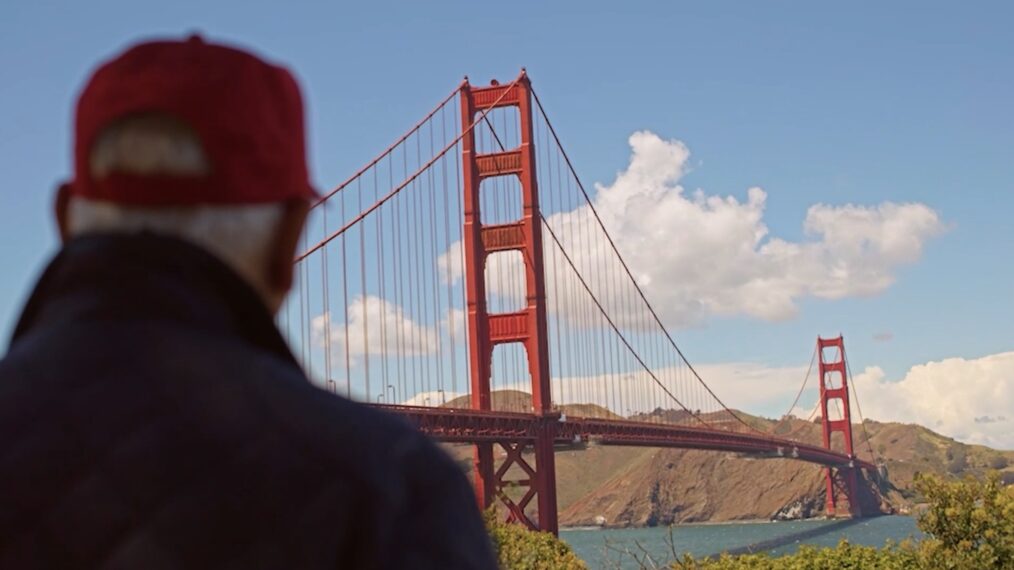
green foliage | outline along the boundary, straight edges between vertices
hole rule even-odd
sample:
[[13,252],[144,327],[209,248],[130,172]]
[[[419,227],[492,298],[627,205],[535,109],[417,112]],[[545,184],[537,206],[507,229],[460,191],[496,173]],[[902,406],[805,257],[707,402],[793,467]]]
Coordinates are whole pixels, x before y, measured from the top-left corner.
[[1014,569],[1014,487],[1004,487],[998,474],[993,473],[983,481],[968,477],[961,481],[945,480],[934,476],[916,475],[916,488],[928,502],[928,509],[919,517],[919,527],[929,537],[915,545],[907,542],[882,548],[855,546],[843,541],[835,548],[801,547],[796,554],[778,557],[761,554],[733,556],[725,555],[715,559],[696,560],[688,555],[672,563],[671,568],[685,570],[759,570],[888,569],[963,570]]
[[921,544],[920,552],[928,567],[961,569],[970,568],[1014,568],[1014,488],[1003,486],[998,475],[993,472],[983,482],[967,476],[963,481],[947,481],[931,476],[916,476],[916,487],[929,503],[928,509],[920,516],[919,527],[931,537]]
[[585,563],[578,558],[567,544],[549,533],[530,531],[521,525],[502,522],[494,510],[490,509],[484,513],[485,522],[496,552],[499,566],[504,570],[587,570]]
[[733,556],[725,554],[718,558],[701,561],[695,560],[688,556],[673,563],[671,568],[683,570],[834,570],[845,569],[896,570],[919,568],[918,553],[908,544],[883,549],[852,545],[843,540],[836,548],[821,548],[803,545],[795,554],[781,557],[772,557],[766,554],[756,554]]

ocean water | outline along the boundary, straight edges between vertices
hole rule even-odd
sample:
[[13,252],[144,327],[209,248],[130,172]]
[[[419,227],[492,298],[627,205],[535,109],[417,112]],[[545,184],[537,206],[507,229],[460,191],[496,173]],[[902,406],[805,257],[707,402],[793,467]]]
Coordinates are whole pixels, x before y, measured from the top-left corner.
[[884,516],[854,520],[827,520],[684,525],[673,527],[672,532],[667,528],[585,529],[564,530],[559,534],[591,568],[639,568],[625,551],[635,552],[642,558],[647,554],[659,565],[672,559],[670,541],[678,554],[687,552],[699,557],[726,552],[769,552],[773,554],[793,553],[800,545],[834,546],[843,538],[854,544],[882,547],[888,539],[898,542],[907,538],[917,539],[921,537],[914,518],[903,516]]

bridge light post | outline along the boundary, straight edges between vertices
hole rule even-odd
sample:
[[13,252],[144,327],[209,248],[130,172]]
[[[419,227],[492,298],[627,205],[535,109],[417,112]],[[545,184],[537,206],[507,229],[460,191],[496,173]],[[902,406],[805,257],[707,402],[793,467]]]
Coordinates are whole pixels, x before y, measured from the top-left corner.
[[393,385],[389,384],[387,386],[390,396],[391,396],[389,402],[392,404],[396,404],[398,401],[396,395],[396,391]]
[[376,401],[378,404],[383,402],[384,398],[384,393],[382,392],[380,393],[378,393],[376,400]]

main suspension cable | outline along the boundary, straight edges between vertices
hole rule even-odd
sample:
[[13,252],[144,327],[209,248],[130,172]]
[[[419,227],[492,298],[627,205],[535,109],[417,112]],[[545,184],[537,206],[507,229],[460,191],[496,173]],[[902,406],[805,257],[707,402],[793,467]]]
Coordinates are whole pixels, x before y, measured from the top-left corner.
[[711,427],[709,423],[686,407],[657,377],[644,360],[640,357],[598,300],[593,293],[585,280],[578,270],[553,230],[540,211],[539,216],[545,228],[551,236],[582,286],[589,295],[593,302],[607,322],[640,365],[644,368],[645,371],[664,392],[685,411],[706,426]]
[[788,410],[771,429],[772,433],[786,421],[798,403],[808,383],[817,355],[817,350],[815,346],[805,377],[802,384],[793,402],[789,407]]
[[635,278],[611,236],[603,223],[561,142],[557,133],[552,125],[538,96],[533,88],[532,94],[538,108],[564,159],[586,202],[599,225],[602,229],[611,247],[616,254],[619,261],[648,310],[668,341],[697,380],[720,406],[741,424],[754,432],[763,433],[744,420],[724,403],[711,389],[682,352],[649,302],[645,294]]
[[845,352],[844,345],[842,345],[842,357],[845,362],[849,389],[852,393],[855,399],[857,411],[859,417],[869,453],[874,462],[877,463],[878,459],[874,451],[861,409],[858,393],[854,381],[850,366]]
[[[413,182],[460,142],[466,134],[470,133],[480,121],[485,119],[487,114],[495,108],[507,95],[523,76],[518,76],[491,105],[450,143],[424,165],[420,167],[409,177],[365,210],[360,213],[340,228],[295,258],[294,262],[297,263],[322,248],[335,238],[340,236],[396,195],[403,189]],[[333,195],[337,190],[328,195]]]

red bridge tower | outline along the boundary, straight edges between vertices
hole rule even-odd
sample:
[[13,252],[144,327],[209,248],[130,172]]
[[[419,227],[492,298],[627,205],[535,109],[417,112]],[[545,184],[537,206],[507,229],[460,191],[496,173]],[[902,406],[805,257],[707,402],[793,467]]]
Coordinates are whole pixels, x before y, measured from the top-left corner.
[[[820,401],[822,417],[823,444],[826,449],[831,450],[833,433],[841,433],[843,437],[843,451],[852,461],[847,467],[826,467],[826,508],[828,516],[835,516],[839,511],[839,503],[843,499],[847,502],[849,515],[856,517],[861,516],[858,492],[858,468],[855,464],[847,371],[843,337],[825,339],[818,337],[817,348],[819,359],[820,385]],[[832,420],[828,414],[832,404],[836,412],[840,412],[838,419]]]
[[[538,418],[534,439],[495,442],[507,453],[498,469],[495,465],[492,443],[476,443],[474,459],[475,489],[480,507],[486,509],[497,499],[508,509],[509,518],[535,529],[557,533],[554,443],[559,414],[553,411],[551,401],[541,220],[535,169],[531,93],[529,79],[523,74],[512,84],[474,87],[466,82],[461,89],[463,177],[464,205],[464,261],[471,378],[472,409],[486,411],[491,409],[490,379],[493,350],[497,344],[520,343],[525,347],[531,379],[533,412]],[[494,314],[488,313],[485,278],[485,262],[490,253],[519,250],[525,262],[526,306],[518,312]],[[476,151],[474,130],[470,127],[478,114],[496,107],[517,107],[520,124],[520,143],[518,147],[494,153],[480,154]],[[520,220],[504,224],[482,225],[480,213],[480,186],[483,179],[515,175],[520,181],[522,212]],[[532,499],[537,499],[538,521],[533,521],[525,511]],[[528,488],[519,500],[512,499],[504,490],[514,487]],[[505,480],[512,466],[519,467],[525,478],[513,481]],[[522,455],[529,445],[534,446],[534,466]]]

